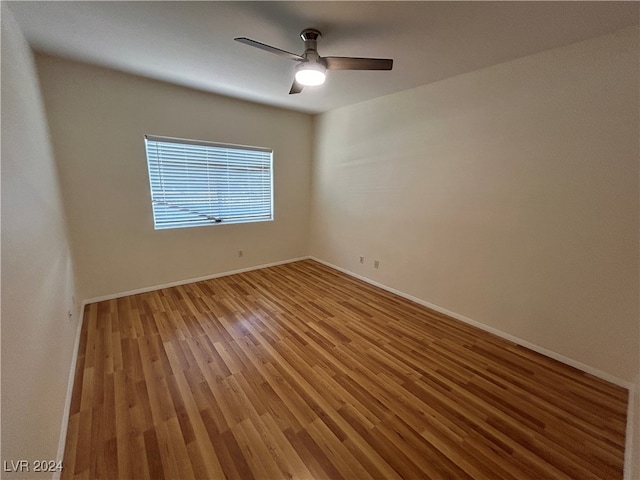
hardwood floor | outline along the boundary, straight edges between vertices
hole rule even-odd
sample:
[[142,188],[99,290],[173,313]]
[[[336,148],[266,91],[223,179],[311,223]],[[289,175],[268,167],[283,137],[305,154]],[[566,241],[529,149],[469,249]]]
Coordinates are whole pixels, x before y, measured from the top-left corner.
[[85,312],[72,400],[62,479],[155,479],[428,479],[622,479],[627,391],[528,350],[359,281],[312,261],[304,261],[88,305]]

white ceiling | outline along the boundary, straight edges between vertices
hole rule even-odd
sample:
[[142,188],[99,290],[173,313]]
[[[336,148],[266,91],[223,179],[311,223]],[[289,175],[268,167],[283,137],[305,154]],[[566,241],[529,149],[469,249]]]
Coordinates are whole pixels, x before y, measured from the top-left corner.
[[[417,86],[610,32],[639,23],[639,2],[353,2],[349,1],[215,2],[92,1],[88,2],[10,2],[10,8],[31,44],[36,50],[202,90],[311,113],[326,111]],[[318,49],[321,55],[394,58],[394,69],[389,72],[331,71],[324,86],[305,89],[300,95],[288,95],[296,62],[233,41],[233,37],[244,36],[296,53],[302,53],[303,45],[298,33],[305,27],[317,28],[323,33]]]

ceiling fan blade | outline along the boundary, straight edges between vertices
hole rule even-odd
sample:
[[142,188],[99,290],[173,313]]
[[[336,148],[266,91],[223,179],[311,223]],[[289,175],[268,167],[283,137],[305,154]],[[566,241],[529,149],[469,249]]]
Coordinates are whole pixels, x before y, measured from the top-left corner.
[[393,59],[364,58],[345,57],[321,57],[326,63],[327,69],[332,70],[391,70],[393,66]]
[[289,94],[296,94],[300,93],[303,89],[304,86],[298,82],[294,79],[293,83],[290,90]]
[[238,37],[234,39],[234,40],[247,45],[255,47],[268,52],[289,58],[293,60],[305,60],[302,56],[289,52],[285,51],[269,45],[244,37]]

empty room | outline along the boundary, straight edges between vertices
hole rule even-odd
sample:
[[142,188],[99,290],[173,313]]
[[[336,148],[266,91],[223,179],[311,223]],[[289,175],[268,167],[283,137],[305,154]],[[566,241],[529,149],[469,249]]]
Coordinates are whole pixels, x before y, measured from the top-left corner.
[[640,480],[640,2],[377,2],[3,1],[1,7],[1,477],[9,479],[537,479]]

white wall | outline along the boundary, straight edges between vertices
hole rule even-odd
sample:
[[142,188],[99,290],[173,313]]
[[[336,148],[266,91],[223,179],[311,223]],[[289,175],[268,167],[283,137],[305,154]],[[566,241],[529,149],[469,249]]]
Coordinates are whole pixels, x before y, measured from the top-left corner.
[[[637,372],[638,345],[639,197],[638,31],[636,27],[320,115],[316,122],[312,202],[311,255],[631,383]],[[361,254],[367,258],[364,266],[357,263]],[[371,264],[376,258],[381,262],[378,271]]]
[[[52,57],[36,56],[54,147],[59,165],[72,243],[78,266],[78,284],[83,298],[94,298],[303,256],[307,254],[312,126],[311,116],[222,97]],[[145,134],[161,135],[274,148],[274,185],[275,221],[251,224],[225,225],[154,231],[143,137]],[[237,258],[238,249],[243,249],[245,257]]]
[[[51,150],[46,121],[31,51],[4,2],[1,15],[2,51],[2,179],[1,183],[2,271],[2,338],[2,447],[1,460],[7,462],[11,471],[11,461],[56,460],[59,440],[79,314],[71,299],[74,292],[74,276],[55,164]],[[3,473],[2,478],[39,478],[35,474],[21,472],[14,475]],[[68,309],[73,310],[73,318],[66,317]]]

